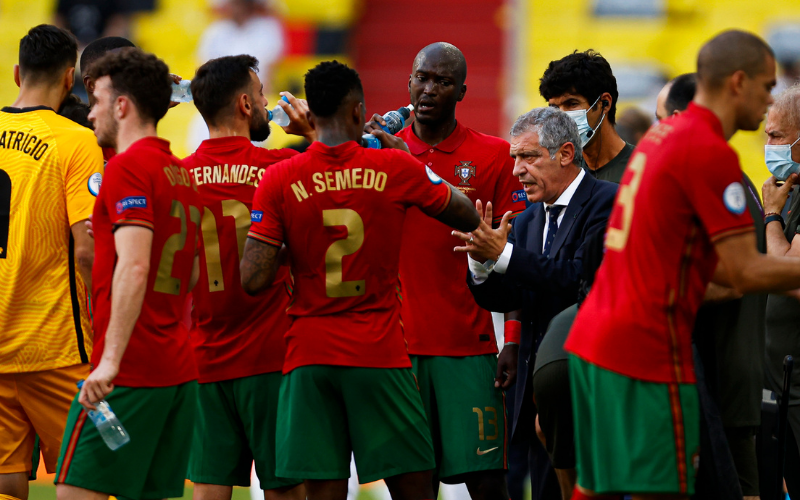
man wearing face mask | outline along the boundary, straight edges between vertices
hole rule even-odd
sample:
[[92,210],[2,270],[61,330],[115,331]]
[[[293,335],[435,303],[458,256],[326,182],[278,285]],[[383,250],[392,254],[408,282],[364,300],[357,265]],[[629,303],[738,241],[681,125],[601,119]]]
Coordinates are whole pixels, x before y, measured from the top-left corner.
[[540,93],[548,102],[550,106],[557,107],[568,114],[577,123],[583,149],[581,166],[591,175],[598,179],[619,183],[635,146],[624,142],[615,129],[618,93],[616,80],[609,64],[599,53],[590,49],[584,52],[575,52],[559,60],[551,62],[540,81]]
[[[795,85],[779,95],[768,113],[765,128],[768,138],[765,148],[765,160],[768,168],[773,175],[764,183],[763,190],[767,246],[767,254],[779,256],[800,256],[800,239],[794,236],[800,231],[800,197],[794,196],[785,222],[780,215],[790,192],[797,182],[800,169],[800,85]],[[766,322],[766,386],[777,394],[781,394],[783,375],[783,358],[790,353],[796,360],[800,355],[800,310],[796,298],[777,294],[770,294],[767,299]],[[800,496],[800,479],[795,472],[800,468],[800,371],[796,368],[791,379],[786,447],[785,481],[791,497]],[[777,181],[786,181],[781,186]]]

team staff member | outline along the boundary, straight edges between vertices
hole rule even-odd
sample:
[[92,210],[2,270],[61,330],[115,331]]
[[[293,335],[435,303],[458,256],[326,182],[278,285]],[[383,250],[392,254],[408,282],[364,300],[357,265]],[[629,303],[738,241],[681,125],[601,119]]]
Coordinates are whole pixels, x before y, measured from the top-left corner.
[[[476,305],[463,278],[467,270],[466,259],[453,253],[451,228],[416,209],[410,209],[405,220],[400,258],[400,276],[403,301],[401,315],[406,339],[431,430],[437,457],[435,490],[439,480],[445,483],[465,483],[473,499],[509,499],[505,481],[507,433],[505,426],[505,408],[503,391],[493,389],[497,368],[497,347],[491,313]],[[466,94],[467,65],[463,53],[450,43],[438,42],[425,47],[415,57],[408,83],[410,99],[415,109],[415,122],[397,135],[407,143],[412,155],[439,176],[450,181],[474,203],[479,199],[494,204],[499,215],[511,210],[513,217],[525,209],[525,199],[518,181],[513,175],[508,143],[504,140],[476,132],[455,119],[456,107]],[[434,291],[430,286],[433,281],[438,285]],[[367,131],[377,127],[373,121]],[[372,120],[383,120],[376,114]]]
[[[132,498],[182,497],[195,414],[197,371],[186,330],[181,321],[186,294],[191,287],[202,206],[190,174],[170,152],[169,143],[156,137],[156,125],[169,106],[171,79],[166,65],[156,57],[134,48],[123,48],[98,60],[90,69],[95,82],[95,105],[90,113],[99,145],[115,148],[118,153],[107,165],[106,178],[95,206],[93,221],[97,257],[93,271],[94,324],[97,344],[92,359],[94,368],[70,408],[56,479],[56,490],[59,500],[105,498],[110,495]],[[94,403],[106,398],[133,439],[114,452],[109,449],[90,420],[87,424],[87,409],[94,409]]]
[[[239,55],[213,59],[200,67],[191,81],[193,100],[209,128],[210,138],[204,141],[195,153],[182,161],[196,183],[204,204],[199,282],[193,291],[193,328],[191,337],[199,372],[198,397],[198,415],[194,432],[188,478],[195,482],[194,500],[231,498],[233,486],[249,486],[251,466],[255,458],[257,476],[268,500],[305,498],[301,480],[275,477],[275,433],[278,393],[285,350],[284,335],[291,324],[286,309],[290,306],[292,285],[288,267],[280,267],[273,287],[257,298],[247,295],[241,287],[239,261],[250,225],[253,196],[260,180],[272,165],[298,153],[290,149],[270,150],[254,146],[250,141],[266,141],[270,130],[262,84],[257,75],[258,62],[253,56]],[[314,135],[305,118],[305,103],[291,97],[293,107],[288,107],[296,128],[302,128],[313,142]]]
[[576,435],[578,483],[572,499],[628,493],[637,498],[687,498],[694,492],[694,459],[698,449],[699,413],[692,354],[691,337],[695,316],[712,276],[721,285],[731,285],[742,292],[795,289],[800,285],[800,259],[770,257],[758,253],[737,158],[727,141],[739,129],[756,130],[772,98],[769,91],[775,84],[775,59],[769,46],[753,34],[728,30],[705,44],[698,57],[698,92],[688,110],[655,126],[639,144],[628,168],[608,226],[604,261],[587,299],[579,311],[565,348],[571,353],[570,368]]
[[615,128],[618,96],[617,83],[609,63],[598,53],[592,50],[581,52],[575,52],[559,60],[551,62],[541,78],[539,90],[543,98],[547,100],[550,106],[557,107],[568,114],[577,123],[583,147],[582,166],[592,175],[598,179],[619,183],[634,148],[620,137]]
[[[780,215],[790,192],[797,183],[800,170],[800,87],[795,85],[777,96],[767,116],[765,128],[768,138],[765,154],[768,168],[774,175],[763,185],[764,210],[767,215],[766,222],[767,254],[777,256],[800,256],[800,238],[796,237],[800,224],[800,197],[794,196],[785,223]],[[771,293],[767,299],[766,322],[766,387],[781,395],[783,382],[783,360],[786,355],[791,355],[796,359],[800,358],[800,342],[800,314],[796,298]],[[794,370],[790,388],[786,452],[785,481],[790,495],[800,498],[800,478],[796,473],[800,468],[800,370]],[[776,178],[786,179],[785,184],[779,185]]]
[[88,318],[85,288],[91,285],[93,243],[83,222],[91,213],[100,184],[103,163],[101,151],[89,130],[55,113],[71,90],[77,55],[77,42],[71,34],[55,26],[41,25],[31,29],[20,41],[19,64],[14,70],[14,78],[21,91],[14,103],[0,110],[0,272],[4,278],[0,291],[0,495],[24,499],[28,496],[28,477],[32,469],[35,435],[39,437],[47,472],[54,472],[70,402],[75,392],[75,383],[88,374],[92,343],[91,326]]
[[[418,500],[434,498],[431,481],[434,458],[429,429],[404,343],[397,292],[401,234],[394,229],[401,226],[408,208],[414,206],[457,228],[474,228],[479,218],[467,197],[403,151],[363,149],[359,144],[365,123],[363,92],[357,72],[335,61],[322,63],[306,74],[305,88],[310,110],[309,119],[319,138],[302,154],[271,167],[259,185],[254,202],[253,220],[241,265],[242,286],[249,293],[259,293],[274,281],[279,250],[284,241],[290,252],[292,271],[296,281],[294,301],[288,312],[293,319],[287,338],[287,352],[278,410],[277,476],[305,478],[308,499],[345,500],[352,450],[361,483],[385,479],[394,500]],[[384,146],[403,146],[401,139],[376,131]]]

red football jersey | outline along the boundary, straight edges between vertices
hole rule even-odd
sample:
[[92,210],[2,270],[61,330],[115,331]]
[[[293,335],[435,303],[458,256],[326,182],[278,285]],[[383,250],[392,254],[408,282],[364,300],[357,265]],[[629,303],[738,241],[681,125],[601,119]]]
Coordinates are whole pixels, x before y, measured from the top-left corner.
[[449,205],[451,193],[449,185],[406,153],[395,150],[371,150],[350,141],[331,148],[315,141],[305,153],[269,168],[256,193],[250,237],[277,246],[285,243],[289,250],[295,282],[293,303],[288,312],[294,320],[287,334],[287,352],[283,373],[305,365],[329,365],[392,368],[410,367],[400,321],[398,270],[402,225],[409,207],[416,206],[432,216],[438,214]]
[[[463,254],[453,252],[453,248],[461,243],[451,235],[452,229],[440,222],[424,215],[420,210],[413,208],[408,212],[403,228],[403,242],[400,261],[400,276],[403,302],[401,315],[410,355],[467,356],[498,353],[491,313],[477,305],[466,283],[468,260]],[[518,179],[512,173],[514,162],[509,155],[510,145],[504,140],[476,132],[459,123],[447,139],[435,146],[430,146],[416,137],[411,126],[397,134],[407,143],[412,154],[440,177],[449,181],[471,199],[474,204],[479,198],[483,203],[492,202],[495,223],[499,223],[504,213],[510,210],[515,216],[526,209],[526,196]]]
[[291,322],[286,312],[291,300],[291,279],[288,267],[281,266],[273,286],[257,297],[250,297],[241,287],[239,264],[250,225],[253,195],[268,166],[298,154],[290,149],[272,150],[256,147],[243,136],[205,140],[195,153],[182,161],[193,176],[205,207],[202,222],[202,243],[200,253],[200,278],[194,290],[193,326],[191,337],[199,372],[199,382],[205,383],[257,375],[281,370],[285,353],[284,336]]
[[112,294],[112,280],[117,258],[114,236],[117,227],[131,225],[145,227],[153,231],[150,266],[143,306],[122,359],[119,373],[113,382],[117,385],[135,387],[159,387],[177,385],[197,378],[197,371],[187,331],[182,321],[184,304],[190,282],[203,207],[190,175],[179,159],[172,155],[167,141],[154,137],[147,137],[136,142],[123,153],[117,155],[108,163],[93,214],[95,253],[93,272],[94,327],[95,345],[91,362],[96,368],[102,356],[106,331],[111,314]]
[[753,222],[747,209],[741,171],[737,155],[725,140],[720,120],[708,109],[691,104],[687,111],[650,129],[635,150],[622,180],[608,226],[605,257],[589,295],[580,310],[564,348],[597,366],[637,379],[663,383],[695,383],[691,342],[691,336],[697,311],[717,263],[713,242],[725,237],[753,230]]

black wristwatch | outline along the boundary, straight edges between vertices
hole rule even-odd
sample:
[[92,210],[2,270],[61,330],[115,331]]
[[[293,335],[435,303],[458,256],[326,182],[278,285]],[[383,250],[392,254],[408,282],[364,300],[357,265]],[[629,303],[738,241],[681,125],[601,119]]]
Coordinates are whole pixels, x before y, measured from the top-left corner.
[[766,216],[764,220],[765,226],[772,222],[777,221],[779,221],[783,229],[785,229],[785,223],[783,217],[779,214],[773,214]]

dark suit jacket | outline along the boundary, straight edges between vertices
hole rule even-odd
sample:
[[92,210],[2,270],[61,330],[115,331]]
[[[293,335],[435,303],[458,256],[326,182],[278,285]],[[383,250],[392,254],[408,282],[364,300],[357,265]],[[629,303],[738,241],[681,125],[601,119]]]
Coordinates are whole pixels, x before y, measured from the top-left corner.
[[515,398],[513,437],[520,437],[532,431],[535,411],[532,401],[532,385],[529,381],[531,371],[534,365],[536,348],[551,319],[558,313],[576,302],[582,267],[581,263],[586,236],[607,224],[617,189],[616,183],[597,180],[587,173],[579,185],[567,208],[552,245],[549,258],[542,255],[544,225],[547,217],[542,203],[533,204],[517,217],[508,241],[514,246],[506,274],[491,273],[486,281],[480,284],[475,284],[469,271],[467,281],[477,303],[483,308],[497,312],[509,312],[522,309],[522,330]]

